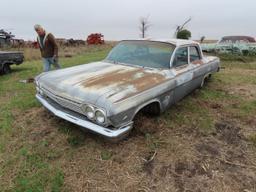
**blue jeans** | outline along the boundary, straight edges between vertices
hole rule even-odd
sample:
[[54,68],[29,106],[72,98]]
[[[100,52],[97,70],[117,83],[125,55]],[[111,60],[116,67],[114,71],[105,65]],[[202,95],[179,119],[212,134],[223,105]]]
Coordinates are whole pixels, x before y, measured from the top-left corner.
[[60,69],[61,68],[57,60],[56,60],[52,57],[48,58],[42,58],[44,67],[44,72],[46,72],[50,71],[51,67],[51,65],[55,65],[53,66],[57,69]]

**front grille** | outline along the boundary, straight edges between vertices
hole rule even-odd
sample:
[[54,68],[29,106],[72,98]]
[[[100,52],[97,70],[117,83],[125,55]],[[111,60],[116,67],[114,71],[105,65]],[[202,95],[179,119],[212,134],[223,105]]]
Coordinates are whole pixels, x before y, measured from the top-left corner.
[[50,91],[44,88],[42,88],[44,96],[49,98],[59,104],[59,105],[63,107],[71,110],[81,114],[84,114],[82,110],[81,109],[81,104],[70,100],[57,95]]

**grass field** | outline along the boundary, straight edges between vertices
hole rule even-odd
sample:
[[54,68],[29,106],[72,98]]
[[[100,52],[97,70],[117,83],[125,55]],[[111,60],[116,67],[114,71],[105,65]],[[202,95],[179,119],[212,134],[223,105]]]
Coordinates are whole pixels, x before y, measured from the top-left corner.
[[[0,191],[34,192],[41,191],[134,191],[190,191],[203,192],[208,191],[217,192],[252,192],[256,191],[256,63],[254,59],[235,61],[224,59],[221,72],[214,75],[205,88],[195,91],[158,117],[141,117],[141,124],[131,134],[128,138],[118,144],[110,143],[96,135],[82,131],[76,126],[53,116],[38,103],[35,98],[35,85],[20,83],[19,80],[33,77],[42,71],[42,65],[40,60],[35,60],[31,58],[21,65],[13,67],[13,73],[0,77]],[[63,67],[71,66],[103,59],[111,47],[94,47],[92,51],[79,51],[70,58],[61,57],[60,61]]]

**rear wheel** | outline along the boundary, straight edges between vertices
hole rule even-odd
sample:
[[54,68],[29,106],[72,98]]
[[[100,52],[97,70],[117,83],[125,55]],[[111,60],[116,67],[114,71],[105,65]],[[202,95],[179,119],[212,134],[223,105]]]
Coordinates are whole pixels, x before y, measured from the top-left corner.
[[2,70],[3,74],[7,74],[11,73],[11,69],[9,64],[4,64]]

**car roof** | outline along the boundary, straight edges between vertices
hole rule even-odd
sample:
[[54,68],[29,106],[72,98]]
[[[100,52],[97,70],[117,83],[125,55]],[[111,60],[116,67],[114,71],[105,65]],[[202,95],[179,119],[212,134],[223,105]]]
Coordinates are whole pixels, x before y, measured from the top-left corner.
[[154,41],[159,42],[170,43],[176,46],[181,46],[186,45],[195,44],[199,45],[199,43],[195,41],[190,40],[176,39],[161,39],[145,38],[140,38],[138,39],[127,39],[127,41],[131,40],[144,41]]

